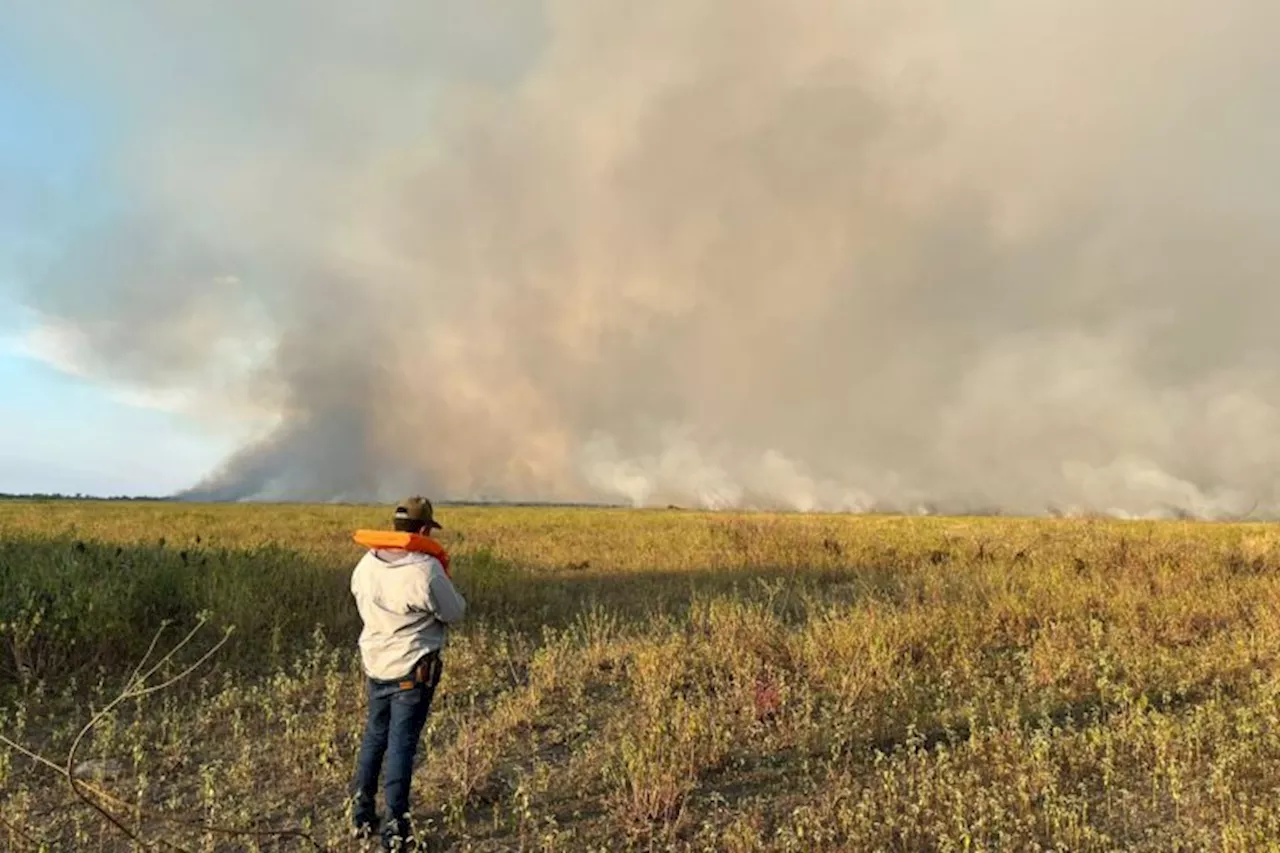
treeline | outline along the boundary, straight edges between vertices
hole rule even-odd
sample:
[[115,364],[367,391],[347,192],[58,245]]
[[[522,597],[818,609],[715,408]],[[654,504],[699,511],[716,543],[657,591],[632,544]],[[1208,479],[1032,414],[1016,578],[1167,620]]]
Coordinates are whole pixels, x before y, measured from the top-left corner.
[[74,494],[52,493],[10,493],[0,492],[0,500],[47,501],[100,501],[123,502],[145,502],[166,501],[173,500],[169,497],[134,495],[120,495],[112,496],[90,495],[79,493]]

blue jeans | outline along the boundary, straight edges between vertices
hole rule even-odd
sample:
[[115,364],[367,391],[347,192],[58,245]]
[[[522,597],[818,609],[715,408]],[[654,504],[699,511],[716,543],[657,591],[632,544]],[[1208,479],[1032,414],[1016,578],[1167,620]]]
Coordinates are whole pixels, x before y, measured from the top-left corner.
[[438,653],[432,653],[415,670],[415,676],[421,672],[424,678],[408,677],[414,683],[407,688],[403,682],[367,679],[368,713],[353,785],[355,800],[352,816],[356,827],[376,828],[378,824],[375,803],[379,777],[385,757],[385,796],[388,821],[383,833],[404,834],[396,829],[407,821],[413,766],[421,732],[426,721],[434,694],[442,672],[442,663]]

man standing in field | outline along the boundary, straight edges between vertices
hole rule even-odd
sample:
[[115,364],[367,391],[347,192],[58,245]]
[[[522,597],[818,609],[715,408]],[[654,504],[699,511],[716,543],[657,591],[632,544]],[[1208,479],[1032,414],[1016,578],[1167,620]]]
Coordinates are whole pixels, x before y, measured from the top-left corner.
[[447,555],[429,534],[442,526],[435,521],[430,500],[413,496],[396,508],[393,521],[397,535],[374,531],[358,531],[355,540],[371,546],[352,572],[351,588],[364,626],[358,642],[367,682],[368,714],[354,781],[353,819],[357,836],[370,839],[377,832],[376,794],[384,757],[387,818],[382,828],[382,847],[389,850],[407,850],[416,846],[410,824],[409,797],[414,760],[420,738],[442,670],[442,653],[448,626],[462,619],[467,604],[450,580]]

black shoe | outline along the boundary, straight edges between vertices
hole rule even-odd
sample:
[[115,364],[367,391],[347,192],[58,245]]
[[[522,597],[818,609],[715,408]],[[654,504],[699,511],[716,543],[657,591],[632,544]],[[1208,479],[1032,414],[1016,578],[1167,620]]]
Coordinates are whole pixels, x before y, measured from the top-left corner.
[[363,797],[357,792],[349,803],[349,813],[352,824],[351,834],[353,839],[360,841],[366,841],[378,837],[379,823],[378,817],[372,802],[365,801]]
[[399,820],[389,819],[385,824],[382,831],[382,846],[384,850],[401,852],[405,851],[415,851],[419,849],[418,841],[415,837],[409,821],[407,817]]

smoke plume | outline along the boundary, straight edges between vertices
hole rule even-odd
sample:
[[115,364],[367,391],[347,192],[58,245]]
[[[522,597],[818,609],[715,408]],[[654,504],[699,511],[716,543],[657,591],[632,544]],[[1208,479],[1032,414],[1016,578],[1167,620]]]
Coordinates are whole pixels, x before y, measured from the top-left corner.
[[31,275],[26,301],[109,379],[158,392],[185,388],[201,415],[270,425],[191,493],[216,498],[383,499],[416,489],[441,497],[792,508],[1227,515],[1280,511],[1279,159],[1280,7],[1272,0],[990,0],[852,0],[836,2],[552,0],[214,3],[143,0],[25,4],[8,16],[44,69],[100,101],[112,122],[108,179],[120,202],[62,242],[56,258]]

